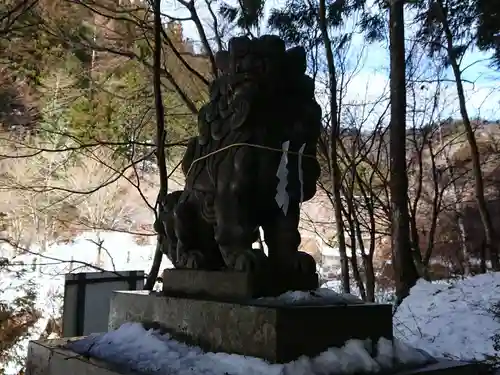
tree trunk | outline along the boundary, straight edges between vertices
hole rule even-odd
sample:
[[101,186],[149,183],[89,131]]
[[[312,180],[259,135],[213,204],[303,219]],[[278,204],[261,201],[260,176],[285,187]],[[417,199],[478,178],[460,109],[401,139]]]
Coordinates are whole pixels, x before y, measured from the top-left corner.
[[159,234],[157,237],[157,242],[153,260],[153,263],[149,273],[146,277],[146,281],[143,289],[152,291],[157,280],[161,264],[163,253],[161,250],[162,244],[162,239]]
[[348,220],[350,231],[350,245],[351,253],[350,262],[351,260],[352,273],[360,294],[360,297],[366,302],[366,293],[364,285],[359,269],[358,261],[357,256],[357,249],[356,230],[353,217],[354,214],[352,206],[353,206],[352,201],[353,197],[350,195],[348,206]]
[[391,0],[389,21],[390,37],[390,89],[391,111],[390,136],[390,177],[391,209],[391,238],[392,260],[394,270],[397,302],[400,303],[409,293],[410,288],[415,285],[418,278],[417,271],[413,260],[409,232],[409,215],[407,201],[408,182],[406,160],[406,80],[405,76],[406,66],[405,55],[404,0]]
[[496,234],[489,211],[487,207],[486,199],[484,195],[484,186],[482,172],[480,162],[480,157],[475,136],[466,107],[465,95],[461,77],[461,71],[455,58],[450,56],[450,60],[456,83],[459,101],[460,111],[468,142],[471,150],[472,168],[474,176],[475,186],[475,196],[485,233],[486,247],[493,269],[496,271],[500,270],[498,255],[498,250],[496,244]]
[[448,58],[454,75],[459,102],[460,111],[468,142],[471,150],[472,166],[475,183],[475,195],[485,233],[486,249],[489,253],[492,268],[496,271],[500,270],[498,249],[496,242],[496,234],[488,208],[484,194],[484,186],[482,172],[480,162],[480,156],[475,136],[467,110],[466,102],[460,68],[457,61],[453,40],[453,36],[441,2],[440,0],[439,5],[441,21],[446,39],[446,46]]
[[420,236],[418,230],[416,219],[417,214],[416,209],[411,211],[409,214],[410,234],[410,240],[413,258],[417,271],[418,275],[426,280],[430,280],[430,277],[427,268],[424,264],[421,251],[420,242]]
[[365,272],[366,282],[366,302],[375,302],[375,275],[373,263],[373,258],[369,256],[365,255],[362,258]]
[[[452,187],[453,201],[456,213],[457,226],[459,230],[460,244],[460,249],[462,254],[464,275],[470,274],[469,254],[467,244],[467,238],[462,214],[461,213],[461,204],[452,165],[449,158],[448,151],[443,152],[443,160],[446,166],[448,172]],[[438,183],[436,167],[434,160],[433,159],[433,176],[436,195],[439,187]],[[442,126],[439,124],[438,134],[440,146],[443,151],[445,146],[443,141]],[[434,235],[436,227],[436,222],[433,222],[432,233]],[[434,206],[436,207],[437,202],[433,202]],[[430,253],[429,256],[425,258],[430,260]]]
[[455,212],[456,224],[459,231],[460,243],[459,255],[460,263],[460,267],[464,276],[470,275],[470,267],[466,235],[463,217],[460,211],[460,206],[457,201],[455,204]]
[[331,182],[332,182],[334,201],[334,209],[338,244],[341,261],[342,287],[344,293],[350,293],[349,272],[349,262],[346,251],[346,244],[342,211],[341,188],[341,175],[337,159],[337,143],[339,136],[339,126],[337,114],[338,110],[337,105],[337,80],[333,52],[328,32],[326,17],[326,7],[325,0],[320,0],[319,7],[319,23],[325,48],[329,77],[330,115],[331,120],[330,143]]
[[350,158],[350,170],[351,168],[349,183],[350,186],[344,189],[344,194],[347,199],[347,210],[346,217],[348,222],[349,228],[351,256],[350,259],[351,263],[352,273],[362,299],[366,302],[366,293],[364,284],[360,273],[357,255],[358,253],[358,247],[363,253],[364,251],[359,223],[357,220],[354,200],[355,198],[355,191],[357,170],[356,169],[357,165],[355,161],[356,157],[357,146],[355,141],[351,152],[352,154]]
[[480,246],[480,272],[481,274],[485,274],[487,272],[486,261],[486,240],[483,240]]
[[[156,115],[156,154],[160,178],[160,187],[157,201],[162,209],[162,205],[165,206],[164,202],[168,193],[168,177],[166,163],[165,150],[166,132],[165,128],[164,109],[161,88],[162,38],[161,32],[162,28],[161,19],[161,0],[155,0],[153,9],[154,13],[154,61],[153,78]],[[163,254],[161,250],[162,245],[165,241],[164,237],[166,234],[163,230],[158,233],[157,244],[152,267],[145,283],[144,289],[148,290],[152,290],[156,281],[159,271]]]

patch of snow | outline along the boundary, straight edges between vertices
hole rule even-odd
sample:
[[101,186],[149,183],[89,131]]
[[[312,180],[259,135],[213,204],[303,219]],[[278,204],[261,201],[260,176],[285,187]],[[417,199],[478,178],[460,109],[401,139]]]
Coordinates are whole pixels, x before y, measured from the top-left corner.
[[[376,286],[375,294],[376,302],[381,303],[387,303],[392,304],[394,301],[394,290],[391,288],[383,288]],[[328,280],[321,285],[321,288],[329,289],[334,291],[342,295],[342,282],[339,276],[339,279]],[[351,293],[349,294],[361,299],[360,292],[357,285],[355,281],[351,279],[350,282],[350,287]]]
[[341,294],[327,288],[318,288],[317,290],[311,291],[290,291],[276,297],[269,297],[259,298],[258,302],[271,304],[280,303],[287,305],[305,305],[328,304],[360,304],[364,303],[361,299],[351,294]]
[[435,356],[443,356],[454,359],[482,361],[492,357],[500,357],[499,348],[495,348],[494,338],[500,339],[500,317],[491,310],[500,303],[500,272],[479,275],[450,283],[432,283],[421,280],[412,288],[410,294],[399,307],[394,317],[394,335],[400,339],[415,347],[420,348]]
[[369,340],[350,340],[341,348],[331,348],[314,358],[302,357],[295,361],[285,364],[270,364],[261,359],[232,354],[203,352],[199,347],[192,347],[174,340],[169,334],[163,334],[159,331],[147,330],[139,323],[125,323],[117,330],[89,336],[80,340],[69,342],[66,347],[76,353],[97,358],[113,364],[124,370],[132,370],[148,374],[195,375],[222,375],[226,374],[239,375],[288,375],[303,374],[318,375],[331,374],[376,373],[382,370],[404,365],[422,365],[433,360],[427,354],[396,341],[394,345],[388,339],[380,339],[377,345],[378,356],[372,357]]

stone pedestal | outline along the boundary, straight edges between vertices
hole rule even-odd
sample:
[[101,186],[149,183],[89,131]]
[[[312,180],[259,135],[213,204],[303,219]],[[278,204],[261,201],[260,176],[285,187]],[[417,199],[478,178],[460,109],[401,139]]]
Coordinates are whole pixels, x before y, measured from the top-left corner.
[[105,362],[85,357],[69,350],[62,349],[63,345],[68,341],[65,339],[58,339],[56,340],[47,340],[33,341],[29,343],[25,375],[114,375],[118,374],[123,375],[140,375],[130,371],[123,371]]
[[163,294],[170,296],[182,296],[202,298],[206,297],[213,298],[225,298],[248,299],[262,296],[279,295],[289,290],[313,290],[319,288],[319,283],[317,273],[306,278],[302,275],[296,277],[292,275],[280,276],[263,272],[256,274],[232,271],[212,271],[181,269],[166,269],[163,273]]
[[195,270],[171,269],[166,269],[163,273],[162,283],[163,285],[163,294],[171,296],[209,297],[230,298],[251,298],[259,294],[261,287],[261,283],[259,279],[248,273],[238,272],[211,271]]
[[301,305],[287,305],[275,300],[250,300],[234,302],[166,296],[145,292],[124,292],[114,292],[111,300],[109,329],[116,329],[122,324],[129,321],[142,322],[146,321],[155,322],[179,340],[199,346],[204,350],[231,353],[259,357],[275,363],[282,363],[294,360],[303,355],[311,357],[319,354],[330,347],[340,347],[349,339],[354,338],[363,339],[370,338],[375,341],[381,337],[392,338],[392,305],[364,304],[326,305],[313,306]]

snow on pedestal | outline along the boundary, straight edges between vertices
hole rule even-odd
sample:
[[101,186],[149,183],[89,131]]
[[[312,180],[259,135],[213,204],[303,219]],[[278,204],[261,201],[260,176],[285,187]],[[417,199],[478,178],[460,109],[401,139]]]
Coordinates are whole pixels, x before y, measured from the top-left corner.
[[326,288],[319,288],[316,290],[307,292],[305,291],[290,291],[276,297],[267,297],[259,298],[257,301],[261,303],[265,302],[267,304],[294,305],[296,306],[301,305],[305,306],[326,305],[324,304],[333,305],[358,304],[364,304],[365,302],[359,298],[351,294],[341,294]]
[[396,367],[422,365],[432,360],[428,355],[421,351],[411,348],[397,340],[393,342],[383,338],[377,343],[377,353],[373,358],[370,352],[371,344],[366,340],[350,340],[341,348],[331,348],[314,358],[302,357],[295,361],[285,364],[271,364],[261,359],[232,354],[203,352],[200,348],[186,345],[173,339],[169,334],[163,334],[157,330],[146,330],[141,323],[125,323],[118,329],[104,334],[94,335],[68,343],[66,347],[74,352],[90,357],[94,357],[115,365],[124,370],[129,370],[147,374],[194,375],[306,375],[346,374],[361,373],[376,373]]

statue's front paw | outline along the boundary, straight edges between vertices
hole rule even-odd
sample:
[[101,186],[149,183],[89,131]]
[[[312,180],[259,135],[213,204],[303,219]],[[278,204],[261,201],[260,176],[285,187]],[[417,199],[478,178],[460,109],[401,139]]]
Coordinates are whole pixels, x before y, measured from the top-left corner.
[[250,249],[244,251],[238,255],[235,261],[234,269],[238,271],[245,272],[253,272],[261,270],[266,266],[268,258],[266,256],[263,252],[255,249]]
[[263,252],[253,249],[235,251],[233,248],[232,250],[226,249],[221,249],[222,254],[225,262],[228,269],[241,272],[251,272],[259,270],[266,265],[267,258]]
[[191,250],[186,253],[186,268],[191,269],[201,269],[205,268],[206,260],[206,258],[202,252],[195,250]]
[[311,275],[316,273],[316,262],[313,257],[309,254],[304,252],[298,251],[295,256],[295,260],[294,265],[295,270],[302,274],[307,275]]

